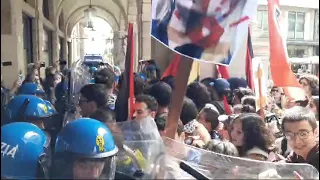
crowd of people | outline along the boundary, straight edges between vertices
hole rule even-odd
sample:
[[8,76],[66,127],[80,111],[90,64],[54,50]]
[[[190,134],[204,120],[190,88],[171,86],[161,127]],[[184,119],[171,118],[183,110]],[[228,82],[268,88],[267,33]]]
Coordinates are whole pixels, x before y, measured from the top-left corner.
[[[127,120],[124,114],[124,96],[119,92],[123,86],[124,73],[120,74],[117,69],[108,67],[98,69],[92,73],[93,82],[82,87],[79,93],[78,107],[80,118],[72,121],[63,127],[63,122],[67,107],[67,75],[68,70],[63,64],[61,68],[53,67],[46,68],[45,79],[41,79],[36,66],[28,72],[24,80],[18,79],[11,89],[4,88],[2,82],[1,111],[1,160],[2,164],[1,173],[1,178],[50,178],[72,177],[76,179],[91,179],[99,177],[109,178],[115,176],[115,158],[119,148],[117,140],[113,140],[110,130],[110,124]],[[210,77],[190,83],[187,87],[178,124],[175,140],[202,149],[222,154],[261,161],[271,161],[275,163],[306,163],[312,165],[319,171],[319,146],[318,142],[319,102],[319,78],[310,74],[303,74],[299,77],[299,81],[306,94],[306,99],[298,101],[287,97],[281,87],[270,87],[266,106],[261,109],[256,108],[256,97],[254,93],[249,87],[245,79],[236,77],[228,79]],[[150,67],[134,74],[134,91],[135,101],[133,109],[133,121],[139,121],[150,118],[156,123],[160,136],[165,136],[172,93],[175,88],[175,77],[170,75],[160,79],[158,69]],[[53,149],[53,155],[49,156],[48,149]]]

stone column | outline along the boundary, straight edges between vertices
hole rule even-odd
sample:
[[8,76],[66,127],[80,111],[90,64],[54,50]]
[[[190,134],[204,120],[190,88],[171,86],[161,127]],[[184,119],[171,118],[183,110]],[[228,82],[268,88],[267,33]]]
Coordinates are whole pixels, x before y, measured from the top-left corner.
[[138,24],[138,16],[137,1],[135,0],[129,0],[128,7],[128,19],[129,23],[133,23],[134,32],[135,50],[135,60],[134,71],[138,70],[137,69],[137,65],[140,57],[139,56],[139,47],[140,42],[139,35],[140,30]]
[[142,50],[142,58],[145,59],[151,59],[151,35],[150,37],[151,31],[151,8],[151,0],[142,0],[142,4],[141,25],[142,32],[141,36]]
[[[57,31],[52,31],[52,53],[53,63],[59,63],[57,62],[60,58],[60,49],[62,48],[62,44],[60,44],[60,42],[59,35]],[[60,64],[55,64],[58,65]]]
[[[42,0],[35,0],[34,2],[35,6],[36,16],[32,21],[32,29],[33,47],[33,52],[34,62],[43,62],[43,49],[44,43],[43,38],[44,34],[43,23],[40,19],[40,17],[42,13]],[[45,72],[44,68],[40,68],[40,76],[43,78],[45,76]],[[46,64],[46,66],[49,66],[49,64]]]
[[1,61],[12,61],[12,66],[1,67],[1,74],[3,78],[4,83],[7,87],[11,87],[14,81],[17,80],[17,77],[20,70],[24,73],[26,72],[25,63],[23,53],[23,32],[22,9],[22,0],[13,1],[11,0],[1,0],[1,24],[7,26],[5,30],[1,26]]

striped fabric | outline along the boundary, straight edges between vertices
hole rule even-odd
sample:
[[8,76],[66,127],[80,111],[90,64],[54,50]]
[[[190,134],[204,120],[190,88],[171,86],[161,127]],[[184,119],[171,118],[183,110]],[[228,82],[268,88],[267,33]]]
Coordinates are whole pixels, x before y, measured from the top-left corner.
[[170,48],[178,52],[193,58],[199,59],[216,63],[229,64],[240,49],[240,44],[247,43],[247,38],[249,20],[255,13],[257,6],[257,0],[174,0],[152,0],[152,16],[153,20],[152,25],[152,36],[157,39]]

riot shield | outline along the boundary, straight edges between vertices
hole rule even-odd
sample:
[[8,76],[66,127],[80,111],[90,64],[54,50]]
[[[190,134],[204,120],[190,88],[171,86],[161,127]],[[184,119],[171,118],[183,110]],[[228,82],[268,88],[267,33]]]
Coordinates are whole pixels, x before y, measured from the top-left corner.
[[295,179],[295,172],[302,176],[305,179],[319,179],[319,172],[312,166],[308,164],[299,164],[277,163],[262,161],[258,161],[224,155],[204,150],[190,146],[168,138],[164,138],[163,141],[166,147],[166,153],[171,159],[169,160],[179,162],[183,162],[192,167],[210,179]]
[[119,148],[119,152],[117,156],[117,172],[124,174],[136,179],[155,179],[157,175],[157,169],[160,165],[165,151],[163,142],[157,129],[157,127],[153,119],[149,118],[139,121],[128,121],[108,124],[109,129],[110,129],[114,137],[116,144]]
[[84,59],[79,59],[79,60],[73,63],[71,67],[70,71],[68,74],[67,81],[68,85],[67,104],[67,110],[64,116],[64,121],[63,125],[64,125],[73,120],[78,118],[79,111],[77,108],[78,102],[79,104],[80,94],[80,90],[84,85],[89,84],[92,77],[92,76],[89,71],[89,67],[83,63]]

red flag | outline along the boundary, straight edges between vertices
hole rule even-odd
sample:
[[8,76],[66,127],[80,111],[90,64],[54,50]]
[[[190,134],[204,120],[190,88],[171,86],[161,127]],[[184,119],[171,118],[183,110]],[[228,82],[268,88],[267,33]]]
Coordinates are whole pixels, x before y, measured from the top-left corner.
[[218,71],[217,71],[220,75],[221,77],[225,79],[229,79],[230,78],[229,73],[227,67],[228,66],[218,65],[217,66]]
[[166,69],[162,76],[162,78],[166,77],[167,76],[174,76],[176,75],[179,64],[181,57],[181,55],[177,54],[175,54],[173,59],[170,64]]
[[[216,65],[217,75],[217,77],[220,77],[225,79],[229,79],[229,73],[227,67],[227,66],[220,65]],[[230,115],[232,112],[228,103],[226,96],[224,96],[224,108],[227,115]]]
[[298,81],[296,77],[292,71],[288,62],[288,58],[286,46],[285,42],[281,36],[280,26],[279,19],[280,17],[279,0],[268,0],[268,20],[269,24],[270,56],[270,66],[272,78],[275,86],[283,87],[284,91],[286,95],[293,99],[297,100],[301,100],[305,99],[305,94]]
[[128,70],[129,76],[129,101],[128,107],[129,111],[129,118],[132,119],[134,111],[133,107],[134,105],[134,54],[135,50],[134,43],[133,26],[133,24],[131,23],[129,23],[128,32],[128,38],[127,49],[130,50],[126,52],[128,53],[127,55],[129,59],[130,63],[129,66],[129,70],[126,69],[127,72]]
[[249,27],[248,34],[248,40],[246,60],[246,67],[244,68],[246,68],[245,72],[246,70],[246,75],[248,86],[253,92],[254,90],[254,84],[252,68],[252,58],[254,57],[253,52],[251,38],[250,32],[250,28]]

